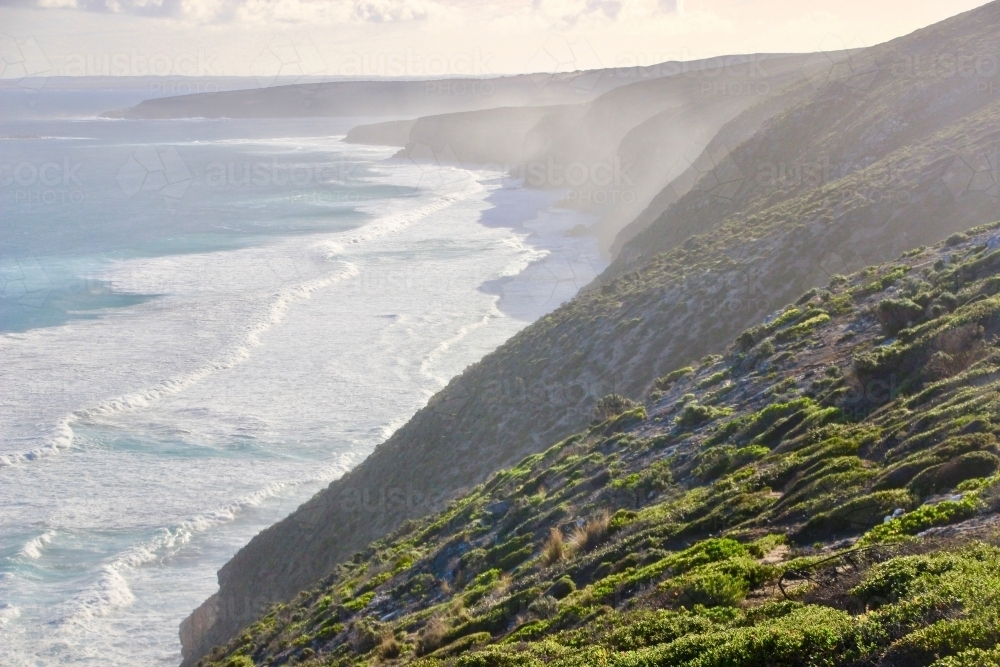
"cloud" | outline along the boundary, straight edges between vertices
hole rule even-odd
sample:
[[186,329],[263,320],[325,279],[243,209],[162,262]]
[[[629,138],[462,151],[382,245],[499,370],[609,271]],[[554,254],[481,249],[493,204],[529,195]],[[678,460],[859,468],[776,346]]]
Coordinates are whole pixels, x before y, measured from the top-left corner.
[[683,0],[533,0],[532,9],[536,16],[543,17],[554,25],[575,26],[582,22],[598,24],[617,23],[642,23],[683,13]]
[[418,20],[427,18],[429,12],[428,4],[417,0],[378,0],[374,1],[360,1],[354,3],[353,17],[359,20],[378,23],[400,21]]
[[168,16],[177,15],[181,0],[34,0],[34,6],[44,9],[75,9],[99,13],[125,13],[146,16]]
[[368,22],[383,23],[421,20],[453,3],[431,0],[358,0],[342,1],[316,0],[0,0],[0,6],[34,6],[41,9],[68,8],[97,13],[110,13],[154,17],[166,17],[188,19],[203,22],[227,22],[240,19],[309,23],[318,20],[328,23]]
[[0,5],[33,5],[42,9],[67,8],[97,13],[110,13],[152,17],[170,17],[205,23],[226,23],[234,21],[299,23],[308,24],[369,23],[376,24],[410,22],[431,19],[482,19],[487,16],[497,19],[519,17],[540,20],[552,27],[574,25],[581,21],[601,23],[618,21],[624,18],[641,21],[683,12],[683,0],[532,0],[530,5],[510,0],[135,0],[0,0]]

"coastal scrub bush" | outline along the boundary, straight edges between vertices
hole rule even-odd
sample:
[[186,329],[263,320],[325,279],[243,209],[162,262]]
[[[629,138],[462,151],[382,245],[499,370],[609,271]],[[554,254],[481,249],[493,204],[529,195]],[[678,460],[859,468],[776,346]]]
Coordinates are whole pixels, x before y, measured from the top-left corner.
[[878,303],[876,314],[878,320],[885,334],[893,337],[901,330],[910,326],[923,315],[924,310],[921,306],[909,299],[884,299]]
[[966,519],[974,515],[976,507],[975,500],[970,495],[959,501],[946,501],[933,505],[924,505],[916,510],[877,526],[868,531],[860,540],[859,544],[867,544],[897,540],[908,535],[914,535],[931,527],[945,525]]
[[556,597],[549,595],[543,595],[528,605],[528,611],[541,619],[549,619],[555,617],[559,610],[559,604]]
[[594,418],[595,422],[600,423],[608,419],[622,414],[634,408],[635,402],[623,396],[616,394],[609,394],[598,400],[594,410]]
[[383,637],[381,642],[377,648],[377,653],[380,658],[384,660],[398,658],[402,651],[402,647],[396,639],[391,633],[387,633]]
[[745,598],[750,589],[748,583],[743,579],[713,568],[706,568],[665,582],[661,587],[669,600],[678,605],[689,608],[699,605],[708,607],[721,606],[733,606]]
[[830,316],[824,312],[794,325],[775,334],[775,339],[779,342],[785,342],[793,340],[802,336],[812,331],[818,327],[830,321]]
[[567,576],[564,576],[552,584],[546,592],[546,595],[550,596],[558,600],[567,596],[576,590],[576,586],[572,579]]
[[710,406],[701,405],[695,402],[690,402],[685,405],[676,419],[677,425],[685,428],[694,427],[705,423],[730,413],[727,409],[714,408]]
[[675,384],[681,378],[694,372],[694,368],[689,366],[687,367],[679,368],[656,380],[654,384],[654,389],[660,391],[665,391]]
[[911,480],[909,487],[917,494],[925,496],[935,492],[954,488],[964,481],[971,479],[990,476],[1000,468],[1000,458],[989,452],[978,451],[964,454],[953,460],[930,467],[922,471]]
[[934,662],[930,667],[1000,667],[1000,646],[987,650],[977,648],[965,650],[955,655],[942,658]]
[[232,657],[225,663],[225,667],[255,667],[253,660],[249,656],[243,655],[237,655]]

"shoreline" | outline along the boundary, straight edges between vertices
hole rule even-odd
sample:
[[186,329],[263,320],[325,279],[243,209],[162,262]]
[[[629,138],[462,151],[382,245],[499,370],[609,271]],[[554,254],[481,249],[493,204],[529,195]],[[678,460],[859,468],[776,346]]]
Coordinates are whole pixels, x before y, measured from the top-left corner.
[[499,297],[497,303],[498,310],[509,317],[530,323],[544,316],[573,297],[603,271],[610,263],[601,255],[598,237],[573,235],[569,233],[579,225],[595,221],[597,217],[557,206],[564,194],[559,190],[536,190],[517,186],[497,188],[485,200],[493,206],[481,214],[479,224],[492,228],[507,228],[524,235],[524,242],[545,255],[529,264],[516,274],[485,281],[477,288],[482,292]]
[[[507,340],[529,322],[542,316],[558,304],[552,299],[552,294],[562,295],[567,288],[575,290],[573,283],[561,283],[553,272],[546,270],[539,273],[539,267],[556,266],[565,243],[563,232],[565,227],[577,224],[579,215],[562,212],[551,207],[555,200],[555,193],[498,187],[481,173],[469,171],[469,175],[487,188],[487,192],[476,196],[460,205],[465,210],[455,209],[454,215],[460,215],[464,221],[454,233],[446,220],[438,223],[436,229],[429,230],[429,240],[458,238],[468,252],[510,257],[506,264],[491,262],[490,276],[501,274],[501,278],[492,278],[483,283],[481,279],[468,281],[465,288],[468,296],[480,294],[478,301],[484,301],[482,294],[489,294],[489,287],[496,283],[499,287],[495,306],[504,316],[499,320],[490,318],[490,327],[457,342],[464,349],[447,352],[455,357],[450,361],[434,357],[432,370],[438,373],[450,368],[445,377],[449,379],[459,373],[466,362],[474,363]],[[165,576],[169,579],[174,575],[158,574],[159,568],[134,568],[115,565],[113,573],[87,573],[80,569],[81,594],[101,599],[100,612],[93,615],[94,619],[111,619],[127,628],[133,621],[147,622],[149,614],[167,621],[175,615],[178,596],[166,606],[157,610],[150,595],[155,595],[155,580]],[[255,524],[254,532],[264,530],[278,523],[329,482],[306,483],[290,494],[280,493],[278,500],[270,499],[259,508],[239,510],[223,527],[217,526],[200,534],[192,543],[190,554],[201,553],[212,556],[214,562],[206,568],[192,565],[190,558],[170,549],[170,557],[186,563],[186,575],[199,577],[210,572],[212,580],[220,566],[230,561],[235,551],[229,552],[228,544],[236,545],[232,538],[234,534],[248,531],[246,525]],[[126,260],[135,263],[114,268],[132,278],[123,288],[131,286],[131,281],[157,280],[155,272],[148,275],[140,269],[157,268],[161,263],[185,267],[188,273],[210,279],[213,274],[199,272],[213,270],[236,256],[228,253],[244,254],[260,263],[265,259],[264,255],[278,246],[267,244],[260,246],[252,245],[232,251],[224,250],[220,256],[214,252],[187,254],[165,258],[149,257]],[[26,647],[29,637],[37,632],[38,623],[45,620],[44,610],[33,604],[21,605],[17,598],[12,601],[20,611],[20,619],[6,624],[3,633],[12,632],[11,638],[19,640],[13,650]],[[76,456],[61,463],[54,463],[55,459],[47,458],[36,466],[17,466],[14,474],[23,484],[39,474],[63,476],[62,469],[75,470],[82,465],[81,475],[90,464]],[[54,537],[39,552],[40,557],[21,564],[20,568],[41,568],[47,572],[62,547],[59,543],[69,534],[59,520],[58,514],[54,514],[53,524],[45,529],[54,532]],[[180,644],[176,644],[176,622],[160,631],[151,630],[150,643],[142,647],[136,647],[139,653],[146,650],[177,650],[179,655]],[[30,340],[60,338],[68,334],[70,339],[82,335],[89,322],[73,322],[65,329],[58,327],[33,330],[27,335]],[[109,622],[97,620],[99,624],[78,634],[74,632],[63,638],[78,647],[97,638],[95,634]],[[419,405],[408,408],[383,429],[379,442],[383,441],[389,432],[409,421],[426,402],[420,401]],[[121,651],[123,638],[117,631],[100,641],[106,646],[112,664]],[[89,324],[96,329],[115,325],[114,313],[127,314],[133,319],[143,315],[145,309],[140,308],[128,312],[116,310],[106,312],[108,318]],[[122,554],[131,554],[126,544],[115,546],[102,543],[98,546],[109,548],[108,556],[113,564],[118,563]],[[394,229],[402,224],[389,224],[411,209],[412,205],[407,205],[404,210],[385,213],[389,221],[383,221],[382,227]],[[402,237],[396,245],[401,246],[416,240],[419,234],[402,232],[408,225],[401,225]],[[313,308],[335,299],[317,292],[310,301]],[[287,243],[290,251],[299,246],[310,246],[312,239],[295,236],[296,241]],[[371,284],[361,283],[349,285],[348,289],[375,290],[383,283],[377,281]],[[57,596],[62,594],[54,581],[46,584],[45,596]],[[398,299],[400,306],[385,306],[385,312],[402,313],[405,321],[406,311],[397,309],[405,302]],[[456,326],[480,314],[478,310],[468,312],[466,318],[453,319]],[[414,323],[412,316],[408,323],[394,318],[393,322],[400,321],[396,329],[401,332]],[[367,269],[375,278],[381,275],[379,265],[373,262]],[[341,232],[351,238],[365,236],[364,231],[360,230]],[[372,451],[360,449],[354,463],[364,460]],[[224,498],[207,508],[211,512],[213,507],[229,507]],[[407,266],[404,272],[425,271],[427,267]],[[139,547],[151,544],[149,536],[141,536]],[[245,546],[253,536],[240,539],[236,550]],[[185,615],[205,598],[201,597],[184,610]],[[23,581],[15,587],[19,593],[27,594],[30,589],[22,587]],[[211,391],[201,386],[191,396],[197,396]],[[464,276],[475,276],[475,267],[469,265]],[[165,527],[179,525],[178,521],[163,519]],[[436,310],[433,302],[427,302],[424,310],[431,312]],[[422,360],[415,356],[408,364],[414,368]],[[282,266],[280,259],[289,253],[283,251],[273,257]],[[225,364],[227,373],[243,366]],[[271,479],[271,483],[288,484],[289,479]],[[385,296],[373,290],[370,297],[377,300]],[[467,256],[458,255],[455,260],[469,264]],[[80,535],[86,536],[90,528],[85,526],[80,529]],[[296,284],[313,276],[296,276]],[[159,522],[163,517],[149,516],[148,521]],[[570,239],[574,243],[585,245],[588,240]],[[261,516],[274,517],[264,523],[258,522]],[[373,310],[375,317],[384,319],[384,313]],[[307,313],[297,311],[296,317],[310,317]],[[118,449],[113,449],[107,455],[117,456]],[[91,451],[91,456],[104,457],[101,453]],[[13,578],[4,585],[16,586]],[[284,507],[279,516],[274,507]],[[356,247],[344,241],[343,246],[350,248]],[[34,533],[26,534],[26,538],[35,539]],[[134,418],[128,417],[123,423],[131,423]],[[131,455],[131,450],[127,448],[120,451]],[[216,431],[209,429],[204,432],[211,435]],[[546,253],[544,257],[534,259],[542,252]],[[191,516],[203,515],[192,510]],[[113,597],[104,600],[105,592]],[[511,271],[511,275],[502,275],[504,271]],[[440,261],[450,261],[444,255]],[[242,490],[254,493],[254,488]],[[489,331],[484,338],[482,331]],[[90,565],[80,564],[81,569]],[[205,259],[210,256],[214,258],[210,261]],[[544,290],[536,289],[540,284]],[[438,342],[451,340],[442,338]],[[125,527],[125,533],[132,529]],[[33,648],[29,654],[35,655]],[[151,374],[155,369],[148,369]],[[165,643],[169,637],[170,644]]]

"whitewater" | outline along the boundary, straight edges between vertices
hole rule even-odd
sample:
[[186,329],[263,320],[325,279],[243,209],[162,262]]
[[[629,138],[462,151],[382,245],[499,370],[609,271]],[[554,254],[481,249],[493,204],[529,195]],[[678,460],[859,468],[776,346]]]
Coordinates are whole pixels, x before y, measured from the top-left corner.
[[586,219],[556,206],[560,194],[527,190],[498,173],[392,159],[394,149],[345,144],[342,135],[355,122],[308,119],[273,121],[115,121],[90,118],[5,121],[0,125],[0,457],[0,636],[4,665],[171,665],[180,663],[178,626],[185,616],[216,590],[215,572],[245,543],[362,460],[452,378],[531,322],[570,298],[605,267],[593,239],[566,234]]

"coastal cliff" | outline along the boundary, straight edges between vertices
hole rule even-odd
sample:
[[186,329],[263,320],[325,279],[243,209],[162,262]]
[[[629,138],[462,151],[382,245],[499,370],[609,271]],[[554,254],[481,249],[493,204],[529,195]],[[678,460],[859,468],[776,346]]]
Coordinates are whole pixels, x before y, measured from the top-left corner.
[[743,331],[812,288],[826,286],[833,276],[896,258],[902,253],[997,218],[994,156],[1000,144],[1000,101],[980,91],[996,78],[996,69],[964,75],[948,68],[919,69],[914,62],[937,62],[961,52],[1000,57],[1000,4],[994,3],[874,49],[853,67],[801,85],[811,87],[804,99],[768,117],[750,138],[697,169],[695,182],[644,230],[636,230],[611,269],[590,289],[532,325],[454,379],[360,466],[311,499],[285,520],[258,535],[221,569],[214,623],[207,611],[185,625],[185,665],[192,665],[218,645],[224,645],[276,603],[285,603],[332,573],[335,567],[373,542],[417,518],[431,514],[498,471],[587,427],[600,398],[612,393],[641,400],[669,373],[724,348]]
[[1000,224],[996,222],[812,290],[737,338],[733,346],[660,378],[640,405],[613,394],[602,399],[588,427],[494,475],[435,513],[367,546],[284,604],[278,604],[198,664],[204,667],[296,664],[347,667],[375,664],[470,667],[598,667],[602,665],[810,665],[818,667],[996,665],[1000,655],[1000,462],[995,404],[1000,394],[1000,297]]

